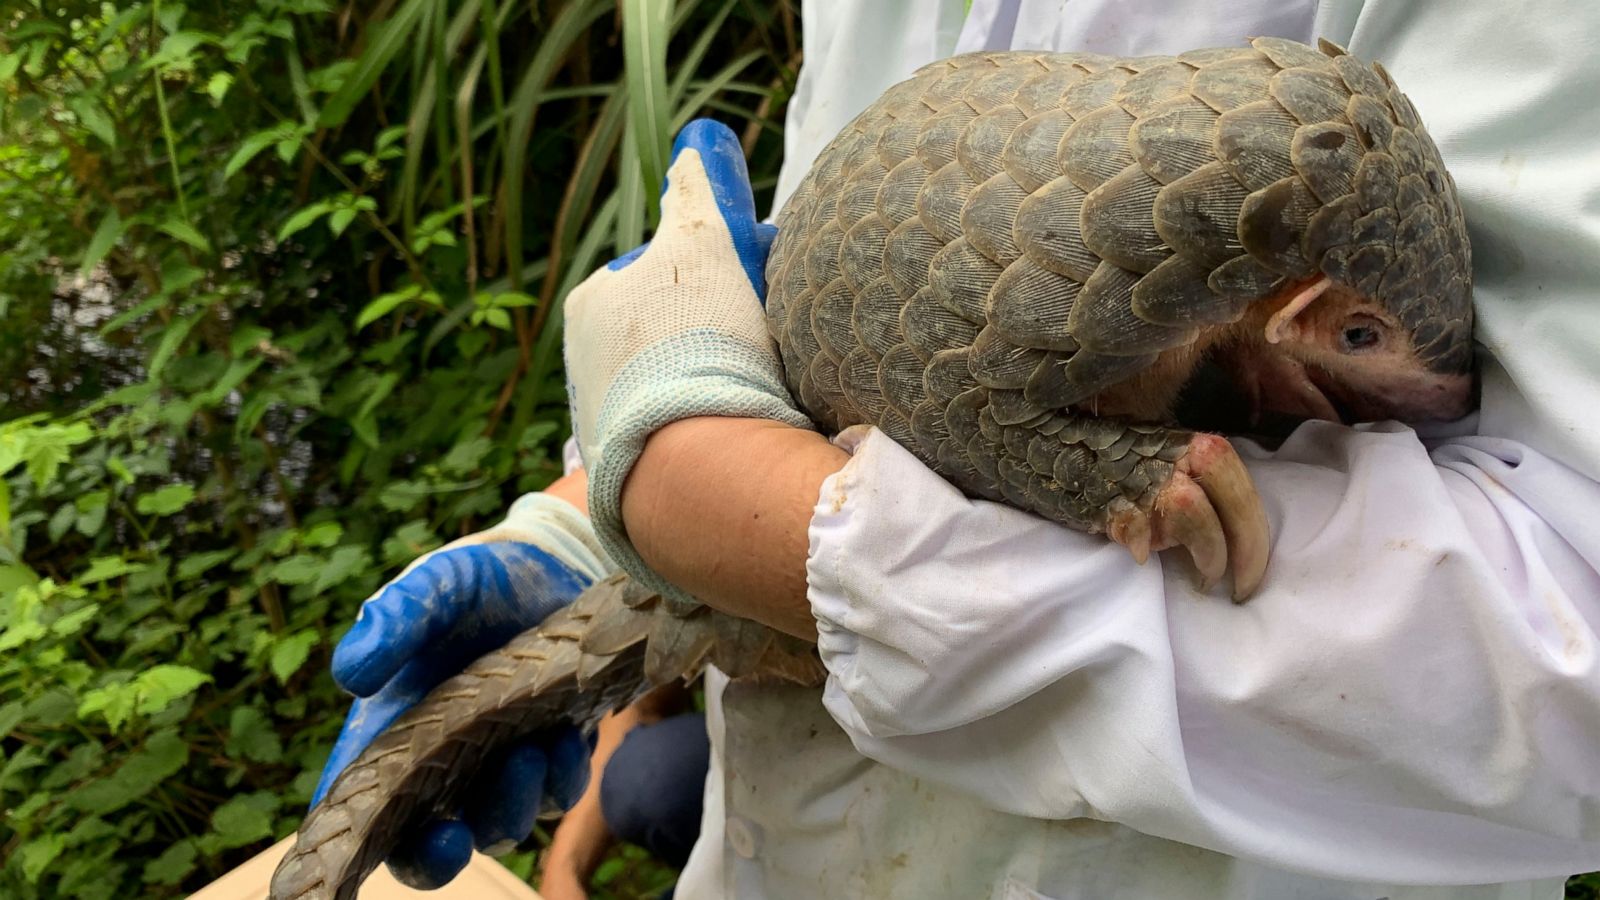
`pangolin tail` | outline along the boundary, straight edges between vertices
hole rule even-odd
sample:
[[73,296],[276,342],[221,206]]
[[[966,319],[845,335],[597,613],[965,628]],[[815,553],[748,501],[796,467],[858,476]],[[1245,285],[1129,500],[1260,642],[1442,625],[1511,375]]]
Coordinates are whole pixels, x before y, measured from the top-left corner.
[[344,771],[302,823],[294,845],[275,870],[270,889],[270,900],[353,900],[362,882],[392,852],[406,827],[459,810],[462,792],[485,762],[522,737],[566,722],[591,729],[605,713],[628,704],[654,686],[698,674],[709,662],[733,677],[767,676],[804,684],[820,684],[823,670],[812,645],[762,626],[696,605],[674,603],[618,574],[592,586],[569,606],[444,682],[381,734]]

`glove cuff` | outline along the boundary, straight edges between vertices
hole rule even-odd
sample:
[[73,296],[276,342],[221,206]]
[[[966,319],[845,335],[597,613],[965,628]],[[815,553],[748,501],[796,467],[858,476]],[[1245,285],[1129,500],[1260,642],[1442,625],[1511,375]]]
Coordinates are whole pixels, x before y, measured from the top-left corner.
[[814,424],[794,407],[769,348],[754,348],[727,333],[709,329],[697,329],[664,341],[631,359],[612,382],[601,410],[598,432],[606,437],[598,447],[584,447],[589,479],[589,513],[601,546],[619,566],[642,584],[675,600],[699,602],[649,569],[629,541],[621,517],[620,492],[651,433],[675,421],[698,416],[764,418],[812,431]]
[[534,544],[592,582],[601,580],[616,572],[619,568],[602,546],[590,521],[569,502],[548,494],[536,492],[523,495],[514,502],[500,526],[492,530],[508,529],[518,532],[516,539]]

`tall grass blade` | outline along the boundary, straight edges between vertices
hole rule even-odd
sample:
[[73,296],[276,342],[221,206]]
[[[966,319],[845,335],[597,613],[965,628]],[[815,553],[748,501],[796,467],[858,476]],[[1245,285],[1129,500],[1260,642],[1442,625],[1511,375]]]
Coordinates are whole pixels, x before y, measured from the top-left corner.
[[609,234],[620,209],[620,196],[614,192],[598,209],[587,231],[575,250],[566,275],[559,287],[549,308],[548,316],[537,338],[529,367],[529,382],[536,392],[541,390],[553,371],[564,326],[564,303],[567,296],[596,266],[603,250],[605,237]]
[[642,244],[646,225],[648,204],[638,151],[638,143],[634,134],[638,124],[630,119],[626,127],[626,133],[621,149],[618,170],[618,208],[615,220],[616,226],[614,249],[618,256]]
[[[690,80],[699,68],[711,46],[738,0],[725,0],[722,6],[710,21],[704,27],[687,54],[678,63],[677,72],[674,76],[669,91],[670,106],[675,109],[680,109]],[[678,29],[676,20],[674,30]]]
[[406,0],[391,18],[374,26],[375,36],[346,81],[323,106],[317,123],[324,127],[338,126],[347,119],[357,103],[372,87],[397,53],[416,37],[415,32],[419,22],[433,0]]
[[525,283],[522,268],[522,191],[526,168],[526,151],[542,94],[574,42],[584,37],[588,27],[611,8],[610,0],[570,0],[553,21],[533,58],[525,68],[511,99],[512,118],[505,153],[505,162],[501,193],[506,215],[504,227],[507,271],[511,290],[522,290]]
[[[679,107],[671,124],[671,129],[675,132],[682,127],[711,101],[716,95],[729,87],[738,75],[764,55],[764,51],[754,50],[731,63],[711,78],[699,84],[694,93],[685,98]],[[760,92],[764,97],[768,92],[762,88]]]
[[[625,77],[628,93],[632,136],[641,180],[647,188],[645,199],[645,217],[652,225],[659,215],[657,194],[668,165],[671,137],[671,114],[668,95],[669,83],[666,72],[666,56],[673,5],[672,0],[622,0],[622,13]],[[623,215],[628,215],[625,200]]]

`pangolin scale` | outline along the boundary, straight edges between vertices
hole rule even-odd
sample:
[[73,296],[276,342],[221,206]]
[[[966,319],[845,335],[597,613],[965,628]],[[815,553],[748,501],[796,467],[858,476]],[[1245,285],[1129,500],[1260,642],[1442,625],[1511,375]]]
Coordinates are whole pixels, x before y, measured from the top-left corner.
[[[768,263],[768,319],[793,396],[824,430],[875,424],[967,493],[1006,502],[1082,530],[1102,531],[1119,511],[1149,510],[1194,436],[1169,422],[1171,396],[1140,406],[1141,376],[1163,366],[1189,366],[1224,333],[1296,287],[1320,276],[1379,302],[1409,336],[1416,359],[1436,373],[1464,373],[1471,363],[1470,250],[1453,182],[1411,104],[1384,71],[1333,48],[1266,38],[1247,46],[1135,59],[1025,52],[971,54],[932,64],[887,92],[825,148],[778,218],[779,234]],[[649,595],[619,576],[594,586],[569,607],[441,685],[360,754],[306,819],[272,881],[271,898],[351,898],[409,825],[453,812],[473,772],[510,740],[562,721],[586,727],[655,684],[696,674],[711,663],[735,677],[761,675],[818,685],[823,673],[812,647],[758,625]]]

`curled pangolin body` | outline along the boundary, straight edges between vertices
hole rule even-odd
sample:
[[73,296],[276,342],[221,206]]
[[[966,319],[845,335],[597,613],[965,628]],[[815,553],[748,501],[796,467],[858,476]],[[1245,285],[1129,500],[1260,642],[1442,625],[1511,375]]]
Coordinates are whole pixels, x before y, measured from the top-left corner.
[[[1166,423],[1099,419],[1084,405],[1286,287],[1319,273],[1377,299],[1410,331],[1418,357],[1440,372],[1465,371],[1470,361],[1469,249],[1453,185],[1411,105],[1383,71],[1332,49],[1262,38],[1250,46],[1131,60],[1080,54],[997,53],[962,56],[926,67],[864,112],[824,151],[782,213],[769,267],[768,317],[793,394],[825,430],[874,423],[969,493],[1002,500],[1079,528],[1096,530],[1116,505],[1149,506],[1189,439]],[[823,670],[809,647],[751,622],[667,602],[618,578],[590,588],[571,606],[438,687],[359,755],[306,820],[271,882],[273,899],[350,898],[408,827],[452,810],[479,767],[512,740],[560,722],[589,726],[654,683],[694,674],[709,662],[730,673],[818,684]]]
[[830,431],[859,423],[875,424],[970,494],[1007,502],[1077,527],[1096,531],[1118,498],[1147,509],[1184,447],[1180,431],[1084,415],[1085,405],[1262,301],[1320,273],[1381,301],[1413,336],[1419,358],[1438,371],[1465,371],[1470,363],[1470,250],[1453,183],[1413,107],[1384,71],[1324,43],[1322,49],[1265,37],[1249,46],[1134,59],[1030,52],[973,53],[929,65],[863,112],[825,149],[778,218],[779,234],[768,263],[768,324],[781,349],[788,385],[807,413]]

